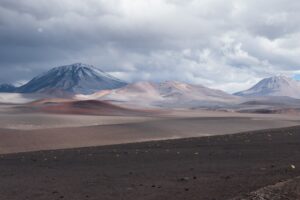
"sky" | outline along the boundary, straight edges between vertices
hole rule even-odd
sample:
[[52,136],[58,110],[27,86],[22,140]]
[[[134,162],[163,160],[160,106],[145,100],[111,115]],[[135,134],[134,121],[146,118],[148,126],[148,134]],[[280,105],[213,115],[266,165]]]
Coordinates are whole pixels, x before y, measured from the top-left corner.
[[300,75],[300,1],[295,0],[157,0],[26,0],[0,0],[0,83],[22,84],[39,74],[57,66],[80,62],[93,65],[118,77],[129,82],[140,81],[157,81],[174,80],[203,85],[224,90],[228,92],[235,92],[248,88],[261,79],[267,77],[275,75],[285,75],[299,79]]

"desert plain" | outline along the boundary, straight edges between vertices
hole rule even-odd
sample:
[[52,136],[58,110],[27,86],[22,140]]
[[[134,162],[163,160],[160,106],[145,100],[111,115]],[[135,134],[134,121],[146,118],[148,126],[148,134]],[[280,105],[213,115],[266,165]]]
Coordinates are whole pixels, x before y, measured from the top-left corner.
[[25,199],[50,199],[151,199],[300,199],[299,175],[300,157],[300,120],[298,112],[272,113],[267,114],[257,113],[244,113],[219,110],[197,109],[136,109],[117,106],[108,103],[95,101],[67,102],[61,101],[58,102],[37,102],[21,104],[1,104],[0,109],[0,199],[18,200]]

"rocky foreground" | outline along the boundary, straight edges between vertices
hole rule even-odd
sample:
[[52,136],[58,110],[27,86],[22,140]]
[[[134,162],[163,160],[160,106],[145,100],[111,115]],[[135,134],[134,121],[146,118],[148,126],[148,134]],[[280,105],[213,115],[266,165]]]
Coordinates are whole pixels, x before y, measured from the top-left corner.
[[107,146],[75,149],[43,151],[30,153],[8,154],[0,156],[0,199],[13,200],[44,200],[63,199],[78,200],[91,199],[96,200],[137,199],[141,200],[180,199],[194,200],[255,199],[300,199],[300,183],[299,179],[300,173],[300,127],[286,128],[260,131],[229,135],[173,140]]

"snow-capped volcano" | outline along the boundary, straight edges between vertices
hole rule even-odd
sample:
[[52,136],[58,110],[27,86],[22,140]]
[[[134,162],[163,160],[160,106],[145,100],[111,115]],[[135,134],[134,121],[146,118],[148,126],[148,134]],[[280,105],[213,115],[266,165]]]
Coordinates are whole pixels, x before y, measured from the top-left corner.
[[100,90],[109,89],[113,89],[121,87],[128,84],[108,74],[93,66],[80,63],[73,64],[64,66],[56,67],[45,73],[41,75],[34,78],[26,84],[18,88],[17,91],[23,93],[46,92],[54,92],[58,91],[63,92],[78,94],[90,94],[96,92]]
[[250,89],[236,93],[234,95],[249,97],[271,96],[285,96],[295,98],[300,98],[300,83],[297,81],[287,77],[283,76],[273,76],[275,77],[266,78],[262,80],[252,87]]

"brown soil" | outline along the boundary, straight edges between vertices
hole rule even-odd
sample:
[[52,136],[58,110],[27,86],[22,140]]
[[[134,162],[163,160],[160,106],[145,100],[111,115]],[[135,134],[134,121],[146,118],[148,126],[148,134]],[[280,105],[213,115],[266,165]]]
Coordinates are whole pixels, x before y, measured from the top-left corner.
[[44,100],[41,100],[30,103],[22,108],[33,111],[38,111],[47,113],[68,114],[94,115],[102,115],[128,116],[133,115],[152,114],[156,112],[153,110],[142,110],[126,108],[120,106],[114,105],[108,102],[96,100],[91,100],[73,101],[62,99],[48,99]]

